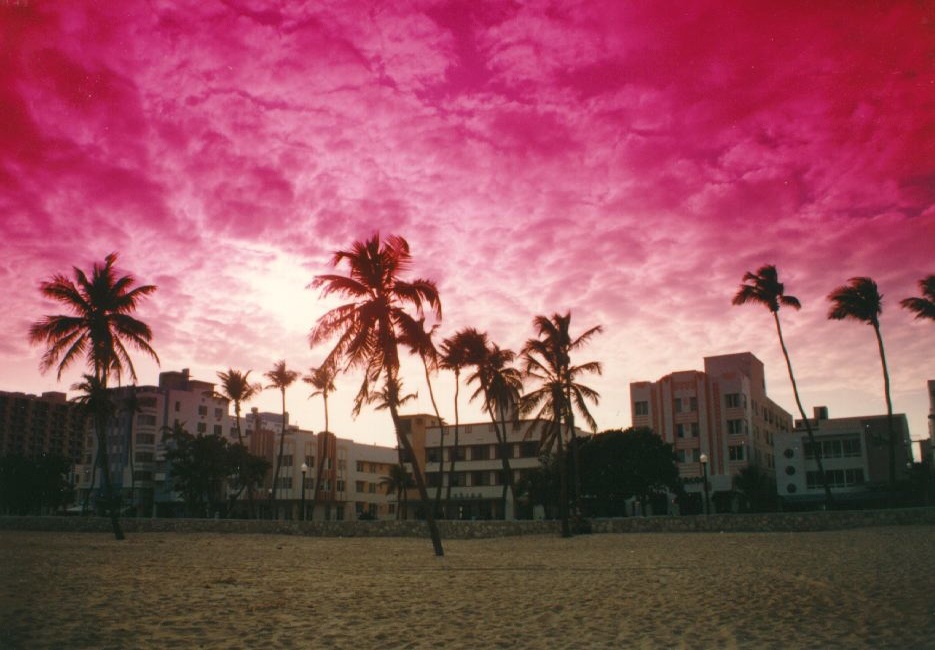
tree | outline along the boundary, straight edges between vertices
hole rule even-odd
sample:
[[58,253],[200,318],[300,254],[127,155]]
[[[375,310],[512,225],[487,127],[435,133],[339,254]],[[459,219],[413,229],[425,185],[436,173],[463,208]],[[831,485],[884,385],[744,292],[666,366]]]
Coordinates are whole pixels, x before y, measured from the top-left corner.
[[508,414],[515,425],[518,426],[518,406],[522,390],[522,377],[519,371],[509,365],[515,358],[514,352],[487,341],[487,334],[481,334],[485,345],[468,359],[476,369],[475,373],[468,378],[468,384],[476,382],[479,386],[471,397],[472,401],[479,397],[483,399],[484,406],[493,424],[498,444],[503,476],[503,487],[502,500],[505,519],[514,519],[513,509],[516,497],[513,475],[509,459],[509,451],[506,434],[506,422]]
[[139,514],[139,508],[135,502],[136,473],[134,465],[135,447],[133,439],[133,423],[136,416],[141,410],[137,393],[137,389],[135,385],[131,385],[126,391],[120,404],[119,410],[124,414],[126,421],[125,423],[126,427],[125,442],[127,451],[127,458],[130,472],[131,482],[128,500],[131,507],[133,507],[136,514]]
[[[241,405],[257,396],[262,390],[262,384],[249,382],[250,369],[245,372],[229,368],[227,372],[217,372],[217,376],[221,381],[221,388],[220,395],[233,403],[235,410],[235,425],[239,446],[243,447],[243,452],[247,452],[243,439],[241,421]],[[240,468],[241,476],[237,483],[240,491],[236,492],[231,500],[231,506],[233,506],[243,489],[247,489],[249,505],[251,515],[255,514],[255,488],[258,483],[247,476],[247,467]],[[249,454],[240,453],[241,458],[246,459]]]
[[451,370],[455,376],[454,411],[455,416],[452,448],[450,452],[450,456],[445,500],[446,506],[450,503],[451,497],[452,478],[455,470],[457,457],[459,453],[459,406],[460,376],[461,370],[471,364],[473,360],[480,358],[485,352],[485,341],[483,335],[474,328],[463,328],[442,342],[440,363],[441,367]]
[[777,497],[776,482],[759,467],[754,464],[741,469],[734,478],[734,489],[744,497],[744,510],[755,512],[771,511],[775,509],[776,497]]
[[271,496],[271,506],[274,518],[276,511],[276,502],[278,486],[284,451],[284,442],[287,426],[287,417],[285,393],[287,388],[298,379],[300,375],[297,371],[287,369],[285,360],[280,360],[274,364],[273,369],[265,373],[265,377],[272,383],[267,388],[280,390],[282,405],[282,423],[277,461],[274,473]]
[[781,304],[797,310],[801,308],[801,303],[797,298],[785,294],[783,284],[778,281],[778,273],[775,265],[764,265],[754,273],[746,272],[739,289],[732,300],[732,305],[741,305],[749,303],[762,305],[769,309],[773,316],[782,351],[784,356],[797,408],[805,425],[809,444],[814,451],[814,455],[824,490],[826,507],[830,509],[832,505],[832,496],[823,464],[820,445],[816,444],[811,422],[804,412],[788,351],[783,337],[781,325],[778,314]]
[[[43,373],[56,366],[59,380],[66,369],[82,356],[95,382],[95,390],[107,392],[109,378],[113,376],[119,382],[126,371],[134,382],[137,377],[128,350],[128,346],[148,355],[158,363],[158,357],[151,346],[152,332],[148,325],[132,316],[141,301],[156,291],[155,285],[134,286],[135,280],[132,275],[117,276],[114,266],[117,260],[117,253],[110,253],[101,264],[94,263],[90,277],[81,269],[74,267],[74,280],[60,273],[39,285],[42,295],[66,307],[72,315],[47,315],[30,327],[29,339],[32,344],[43,344],[49,346],[41,359],[40,369]],[[101,455],[102,476],[114,535],[117,540],[125,539],[119,521],[119,507],[114,494],[107,459],[106,414],[95,414],[94,420],[97,442]]]
[[517,483],[516,488],[518,497],[526,496],[531,507],[538,505],[542,506],[546,518],[556,518],[556,511],[561,517],[559,504],[561,498],[560,473],[555,454],[542,454],[540,458],[540,466],[525,472]]
[[849,279],[847,284],[836,288],[828,295],[828,299],[832,304],[827,317],[832,320],[852,319],[871,325],[874,331],[881,361],[884,383],[884,394],[887,411],[889,458],[889,481],[891,489],[896,489],[896,436],[893,419],[890,381],[879,320],[879,316],[882,312],[882,296],[879,292],[876,284],[870,277],[854,277]]
[[72,490],[67,478],[73,465],[71,460],[60,454],[51,454],[43,453],[36,456],[27,456],[16,454],[0,456],[0,513],[17,515],[44,514],[59,510],[67,504]]
[[386,494],[389,495],[395,493],[397,498],[396,520],[401,519],[401,513],[407,508],[407,490],[413,486],[413,480],[412,476],[402,464],[397,464],[390,467],[389,474],[381,478],[379,483],[383,486]]
[[329,444],[329,425],[328,396],[336,390],[334,382],[337,372],[333,365],[323,364],[316,368],[311,368],[309,374],[303,377],[303,381],[315,389],[309,397],[321,396],[323,398],[325,427],[318,446],[318,462],[311,502],[311,511],[313,517],[317,502]]
[[[562,514],[562,536],[569,536],[567,470],[564,460],[565,446],[563,424],[572,441],[576,439],[575,424],[575,411],[581,415],[592,431],[597,431],[597,425],[588,408],[588,403],[598,405],[600,396],[596,391],[579,382],[581,374],[602,373],[601,363],[592,361],[577,365],[571,364],[571,355],[585,346],[591,338],[602,331],[602,326],[593,326],[574,339],[570,332],[570,311],[563,315],[555,313],[550,317],[536,316],[533,322],[538,338],[527,340],[522,352],[525,377],[539,383],[539,387],[523,396],[521,410],[523,414],[537,413],[536,418],[553,421],[541,440],[541,448],[546,451],[556,448],[561,476],[562,493],[560,507]],[[577,445],[573,445],[575,475],[575,518],[579,518],[580,482],[580,469],[577,457]]]
[[310,341],[313,346],[333,338],[337,339],[325,363],[344,363],[346,369],[362,368],[364,377],[355,400],[354,414],[358,413],[368,398],[373,384],[383,378],[388,407],[400,446],[412,462],[414,477],[420,498],[426,506],[426,519],[436,555],[440,556],[444,553],[438,528],[427,493],[424,478],[399,414],[399,370],[400,366],[399,345],[400,337],[414,332],[418,326],[416,318],[406,311],[406,307],[414,308],[418,316],[423,316],[424,306],[431,308],[436,318],[441,319],[441,303],[434,282],[424,279],[405,281],[400,276],[411,267],[412,260],[408,243],[403,237],[391,236],[382,242],[376,233],[368,240],[355,242],[349,250],[336,252],[332,259],[332,266],[348,265],[348,275],[326,274],[316,276],[310,286],[322,289],[322,296],[334,294],[348,298],[352,301],[328,311],[318,320],[310,335]]
[[935,320],[935,275],[930,275],[918,282],[922,295],[921,297],[912,297],[904,299],[900,302],[901,306],[915,313],[917,318]]

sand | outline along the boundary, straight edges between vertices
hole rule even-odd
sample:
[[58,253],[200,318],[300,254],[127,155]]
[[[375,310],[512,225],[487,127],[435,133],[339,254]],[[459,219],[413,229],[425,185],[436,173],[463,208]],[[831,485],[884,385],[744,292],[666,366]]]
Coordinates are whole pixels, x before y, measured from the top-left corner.
[[447,541],[445,558],[434,557],[428,539],[344,539],[280,536],[158,533],[132,534],[122,543],[102,534],[0,532],[0,647],[7,648],[836,648],[935,648],[935,527],[916,526],[815,533],[590,535],[567,539],[547,536]]

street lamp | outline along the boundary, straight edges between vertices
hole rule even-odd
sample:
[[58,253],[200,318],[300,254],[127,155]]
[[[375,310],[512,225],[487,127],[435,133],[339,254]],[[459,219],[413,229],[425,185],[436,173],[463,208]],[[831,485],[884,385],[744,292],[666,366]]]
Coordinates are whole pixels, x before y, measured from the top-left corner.
[[305,497],[306,475],[309,468],[307,464],[304,461],[301,467],[302,480],[301,487],[301,520],[305,521],[306,517],[305,502]]
[[701,454],[700,459],[699,458],[702,467],[703,475],[704,505],[704,514],[708,516],[710,508],[709,502],[708,473],[707,469],[709,457],[705,454]]

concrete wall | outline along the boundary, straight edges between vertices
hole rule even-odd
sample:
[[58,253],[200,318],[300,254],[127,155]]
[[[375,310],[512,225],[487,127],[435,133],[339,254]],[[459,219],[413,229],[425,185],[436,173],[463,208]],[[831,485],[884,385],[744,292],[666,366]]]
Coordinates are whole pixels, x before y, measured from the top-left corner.
[[[591,520],[592,533],[775,532],[796,532],[849,529],[878,526],[935,525],[935,507],[909,509],[757,514],[724,514],[707,516],[661,517],[635,517]],[[383,521],[303,522],[293,521],[133,518],[120,520],[127,534],[159,532],[298,535],[332,537],[419,537],[428,535],[426,523],[418,521]],[[560,533],[559,521],[525,521],[439,521],[442,537],[448,539],[464,539]],[[111,531],[109,519],[93,517],[0,517],[0,531],[11,530],[106,533]]]

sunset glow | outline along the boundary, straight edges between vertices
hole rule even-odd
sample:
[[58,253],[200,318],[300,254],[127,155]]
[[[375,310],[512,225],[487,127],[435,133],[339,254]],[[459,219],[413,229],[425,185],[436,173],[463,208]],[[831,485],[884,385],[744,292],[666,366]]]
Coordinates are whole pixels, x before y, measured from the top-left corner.
[[[772,263],[803,309],[780,312],[805,407],[828,405],[832,417],[885,413],[879,356],[870,327],[827,320],[827,293],[853,276],[872,276],[885,296],[882,329],[891,373],[894,411],[907,413],[913,438],[927,437],[926,380],[934,378],[935,323],[915,320],[897,302],[919,292],[917,282],[935,271],[935,7],[928,2],[836,3],[407,2],[198,2],[99,3],[24,1],[0,3],[0,230],[4,243],[0,275],[8,291],[0,320],[0,391],[65,391],[82,373],[78,366],[61,381],[38,372],[41,351],[27,343],[28,324],[60,308],[40,299],[39,281],[119,252],[119,269],[159,288],[136,315],[151,325],[163,370],[191,369],[193,377],[214,382],[220,369],[251,369],[258,380],[279,358],[307,373],[328,351],[308,346],[308,333],[318,317],[335,304],[307,287],[316,274],[328,272],[331,253],[377,231],[407,238],[415,261],[411,276],[435,279],[444,305],[441,338],[467,325],[486,330],[497,344],[517,350],[533,335],[532,316],[572,310],[572,331],[605,327],[580,359],[602,361],[605,373],[588,381],[603,397],[593,414],[602,430],[630,425],[629,383],[702,366],[703,356],[750,350],[765,363],[769,395],[791,413],[795,408],[772,321],[766,309],[730,306],[744,272]],[[393,445],[392,423],[382,411],[349,416],[359,376],[342,377],[330,402],[331,428],[342,437]],[[325,417],[304,383],[286,393],[294,424],[320,431]],[[406,411],[431,410],[420,367],[410,360],[402,377],[421,399]],[[443,416],[452,419],[453,376],[441,373],[436,387]],[[137,354],[139,383],[156,384],[158,367]],[[271,390],[247,406],[278,412],[279,393]],[[479,407],[464,404],[461,419],[481,419]]]

